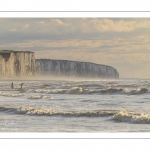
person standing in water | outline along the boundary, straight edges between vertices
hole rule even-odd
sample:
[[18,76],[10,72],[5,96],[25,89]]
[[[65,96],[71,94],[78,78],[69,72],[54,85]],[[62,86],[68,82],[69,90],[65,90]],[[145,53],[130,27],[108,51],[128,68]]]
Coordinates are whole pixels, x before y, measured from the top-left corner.
[[21,90],[23,87],[23,85],[24,83],[19,84],[21,85]]
[[12,81],[11,88],[12,90],[13,88],[13,83]]

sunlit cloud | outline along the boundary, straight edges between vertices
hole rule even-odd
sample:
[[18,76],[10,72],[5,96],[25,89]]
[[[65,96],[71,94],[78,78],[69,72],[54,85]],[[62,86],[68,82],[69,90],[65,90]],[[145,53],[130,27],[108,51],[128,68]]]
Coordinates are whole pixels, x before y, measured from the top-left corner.
[[73,18],[32,18],[28,19],[24,18],[1,18],[0,21],[0,45],[1,49],[5,49],[29,51],[34,51],[37,58],[62,59],[92,62],[112,66],[118,70],[120,74],[120,77],[135,77],[146,78],[150,76],[150,72],[148,68],[150,65],[150,19],[142,18],[144,19],[138,18],[116,18]]

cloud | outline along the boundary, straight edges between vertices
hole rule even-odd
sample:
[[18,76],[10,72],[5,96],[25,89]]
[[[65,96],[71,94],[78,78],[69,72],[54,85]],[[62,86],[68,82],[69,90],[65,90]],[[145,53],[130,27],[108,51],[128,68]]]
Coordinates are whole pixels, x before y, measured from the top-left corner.
[[81,19],[83,18],[78,19],[76,18],[72,19],[66,18],[68,19],[54,19],[56,18],[51,19],[47,18],[38,19],[24,19],[17,18],[13,19],[0,19],[1,24],[0,25],[0,29],[3,29],[4,32],[7,32],[14,28],[19,32],[27,31],[29,33],[35,33],[44,34],[46,33],[52,35],[50,34],[63,35],[74,34],[78,33],[87,34],[101,32],[111,32],[109,31],[116,32],[130,32],[139,29],[150,29],[150,19],[144,20],[146,19],[118,19],[118,20],[98,18],[86,19]]
[[117,69],[122,77],[148,77],[150,74],[148,67],[150,64],[150,33],[150,19],[144,18],[143,19],[139,18],[123,18],[67,18],[5,18],[1,18],[0,21],[0,45],[1,49],[8,49],[30,51],[35,51],[37,59],[38,58],[65,59],[70,60],[86,61],[91,62],[109,65]]

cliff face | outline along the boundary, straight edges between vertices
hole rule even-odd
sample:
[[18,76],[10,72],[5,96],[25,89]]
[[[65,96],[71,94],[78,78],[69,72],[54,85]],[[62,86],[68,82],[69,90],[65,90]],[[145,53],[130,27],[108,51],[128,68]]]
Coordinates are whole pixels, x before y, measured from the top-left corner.
[[116,69],[113,68],[113,67],[97,64],[92,63],[88,62],[79,62],[75,61],[59,60],[41,59],[37,59],[36,61],[36,65],[37,73],[41,75],[64,76],[78,77],[101,78],[119,78],[119,74]]
[[20,77],[25,76],[30,76],[35,74],[35,56],[33,52],[14,51],[11,51],[3,50],[1,51],[0,52],[0,77],[9,77],[22,76]]
[[16,51],[0,50],[0,78],[7,77],[19,77],[32,76],[36,74],[34,73],[41,75],[55,76],[74,77],[78,77],[97,78],[119,78],[119,74],[116,69],[113,68],[113,67],[87,62],[70,61],[64,60],[59,60],[41,59],[37,59],[35,62],[35,56],[33,52]]

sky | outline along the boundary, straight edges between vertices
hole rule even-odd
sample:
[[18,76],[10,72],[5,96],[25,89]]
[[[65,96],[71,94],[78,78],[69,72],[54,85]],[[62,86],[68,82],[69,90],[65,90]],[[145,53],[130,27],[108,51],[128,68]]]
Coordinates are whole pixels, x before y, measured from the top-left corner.
[[90,62],[107,65],[114,67],[119,72],[120,78],[150,78],[150,18],[0,18],[0,49],[3,50],[31,51],[35,52],[36,58],[58,59],[65,60],[69,60]]

